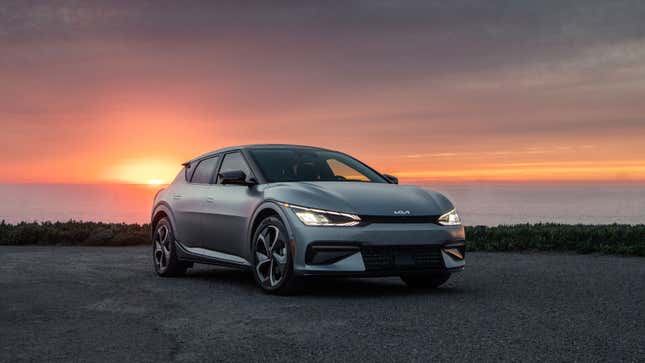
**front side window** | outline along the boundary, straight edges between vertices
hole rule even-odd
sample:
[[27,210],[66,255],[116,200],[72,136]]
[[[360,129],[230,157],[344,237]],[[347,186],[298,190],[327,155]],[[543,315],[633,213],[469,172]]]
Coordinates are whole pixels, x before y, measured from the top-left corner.
[[[234,152],[225,155],[223,160],[218,174],[223,172],[236,171],[240,171],[244,172],[247,177],[251,176],[251,172],[244,158],[240,152]],[[218,183],[220,183],[219,176],[218,177]]]
[[191,183],[206,184],[210,183],[213,173],[219,159],[219,157],[212,157],[201,161],[196,166],[191,179]]
[[323,150],[298,148],[270,148],[264,149],[249,150],[251,155],[267,180],[269,182],[308,181],[332,181],[365,182],[388,183],[380,175],[359,161],[341,153]]

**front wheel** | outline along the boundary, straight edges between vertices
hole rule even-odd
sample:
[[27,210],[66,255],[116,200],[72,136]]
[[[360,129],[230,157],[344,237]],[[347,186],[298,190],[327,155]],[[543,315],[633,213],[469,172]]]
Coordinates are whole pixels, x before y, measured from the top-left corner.
[[290,246],[288,235],[285,227],[281,220],[275,217],[268,217],[261,222],[254,235],[252,248],[254,264],[253,273],[257,284],[267,293],[287,295],[297,291],[300,285],[300,281],[295,275],[293,269],[293,258]]
[[419,275],[402,275],[401,278],[409,287],[416,288],[436,288],[444,284],[450,278],[450,274],[429,275],[425,274],[421,274]]

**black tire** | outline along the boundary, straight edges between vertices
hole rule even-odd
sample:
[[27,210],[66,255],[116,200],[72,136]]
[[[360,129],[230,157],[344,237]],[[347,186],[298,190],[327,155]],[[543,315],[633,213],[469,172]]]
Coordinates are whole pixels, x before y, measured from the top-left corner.
[[266,217],[258,226],[253,236],[251,247],[253,259],[253,264],[252,268],[254,277],[259,287],[265,292],[270,294],[285,295],[293,294],[299,291],[301,287],[301,279],[296,276],[293,270],[293,259],[290,241],[286,228],[280,219],[276,217]]
[[168,277],[180,276],[184,274],[189,266],[189,264],[178,260],[173,229],[168,219],[164,217],[155,225],[155,230],[153,234],[152,244],[153,254],[153,264],[156,272],[159,276]]
[[449,278],[451,274],[440,274],[436,275],[420,274],[416,274],[412,275],[402,275],[401,278],[409,287],[414,288],[425,288],[427,289],[436,288],[444,284]]

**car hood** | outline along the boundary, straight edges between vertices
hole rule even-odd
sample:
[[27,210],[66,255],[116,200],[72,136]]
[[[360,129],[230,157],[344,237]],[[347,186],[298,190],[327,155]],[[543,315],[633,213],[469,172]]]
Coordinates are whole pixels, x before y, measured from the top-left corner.
[[352,213],[363,215],[387,216],[402,215],[417,216],[440,215],[453,208],[452,203],[445,197],[439,193],[413,186],[381,183],[345,182],[291,182],[289,183],[277,183],[266,189],[265,193],[277,200],[300,206]]

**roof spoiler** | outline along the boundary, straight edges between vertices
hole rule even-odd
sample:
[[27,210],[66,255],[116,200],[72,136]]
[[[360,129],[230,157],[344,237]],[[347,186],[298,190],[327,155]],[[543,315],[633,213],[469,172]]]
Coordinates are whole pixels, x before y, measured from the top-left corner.
[[190,168],[191,163],[192,162],[188,161],[181,164],[181,165],[187,168]]

